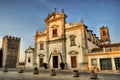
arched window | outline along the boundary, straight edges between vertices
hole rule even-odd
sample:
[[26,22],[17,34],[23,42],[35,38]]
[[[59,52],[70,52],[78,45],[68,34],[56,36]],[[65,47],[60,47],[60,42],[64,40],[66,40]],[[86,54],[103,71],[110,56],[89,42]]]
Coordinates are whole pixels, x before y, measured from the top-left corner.
[[28,59],[28,63],[30,63],[31,62],[31,58],[29,57]]
[[56,37],[57,35],[57,29],[53,29],[53,37]]
[[103,32],[103,36],[106,36],[106,34],[104,30]]
[[57,37],[58,35],[58,29],[59,25],[55,24],[51,26],[52,30],[52,35],[53,37]]

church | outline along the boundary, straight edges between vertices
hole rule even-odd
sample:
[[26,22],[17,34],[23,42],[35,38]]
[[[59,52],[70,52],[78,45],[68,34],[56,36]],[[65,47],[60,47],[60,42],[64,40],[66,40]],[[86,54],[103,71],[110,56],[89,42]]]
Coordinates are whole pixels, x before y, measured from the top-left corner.
[[73,70],[77,69],[78,70],[88,70],[90,71],[94,69],[94,70],[99,71],[115,71],[113,72],[119,71],[120,67],[120,43],[111,43],[109,32],[109,28],[106,26],[101,26],[100,29],[100,38],[95,35],[92,30],[89,30],[87,25],[85,25],[82,19],[78,22],[75,22],[72,26],[70,22],[66,22],[67,15],[65,14],[63,9],[62,8],[61,12],[57,12],[55,8],[54,11],[45,18],[46,27],[45,28],[42,32],[36,31],[36,33],[34,37],[35,46],[34,48],[30,47],[25,51],[25,66],[28,68],[32,68],[36,65],[39,69],[43,68],[43,64],[46,63],[48,69],[55,69],[59,70],[61,69],[61,65],[59,64],[63,63],[64,65],[64,69]]
[[67,15],[65,14],[63,8],[60,13],[55,10],[45,18],[46,27],[45,28],[42,32],[36,31],[36,33],[34,37],[35,45],[35,53],[33,53],[33,64],[40,68],[43,68],[43,63],[47,63],[48,68],[51,69],[60,69],[60,64],[62,61],[65,65],[65,69],[71,69],[69,70],[78,69],[84,70],[88,69],[88,61],[87,54],[91,53],[92,50],[96,48],[99,48],[100,45],[105,44],[110,44],[111,40],[110,42],[109,30],[107,26],[105,26],[101,27],[100,32],[101,35],[106,35],[100,38],[102,39],[99,39],[93,32],[93,31],[88,29],[88,26],[85,25],[82,19],[78,22],[75,22],[72,26],[70,22],[66,22]]

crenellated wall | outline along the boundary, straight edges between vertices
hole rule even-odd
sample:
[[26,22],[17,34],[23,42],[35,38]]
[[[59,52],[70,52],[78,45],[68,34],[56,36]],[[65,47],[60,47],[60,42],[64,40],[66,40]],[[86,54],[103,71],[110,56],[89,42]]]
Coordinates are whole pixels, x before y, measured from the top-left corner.
[[20,41],[21,39],[17,37],[8,36],[4,36],[3,39],[2,43],[3,53],[3,65],[1,66],[13,67],[11,68],[15,67],[14,68],[18,65],[19,61],[20,51]]

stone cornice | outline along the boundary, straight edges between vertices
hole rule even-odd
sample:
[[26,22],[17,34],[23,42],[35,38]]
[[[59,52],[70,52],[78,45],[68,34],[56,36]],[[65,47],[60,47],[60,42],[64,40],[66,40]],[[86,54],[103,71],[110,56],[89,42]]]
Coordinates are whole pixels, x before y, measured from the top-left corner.
[[83,30],[85,28],[81,26],[76,26],[74,27],[70,27],[65,29],[66,31],[67,32],[75,30]]
[[49,43],[54,43],[63,41],[63,40],[67,38],[60,38],[58,39],[46,41]]
[[117,52],[109,52],[103,53],[105,52],[101,53],[91,53],[85,55],[87,56],[100,56],[107,55],[111,55],[120,54],[120,51],[115,51]]

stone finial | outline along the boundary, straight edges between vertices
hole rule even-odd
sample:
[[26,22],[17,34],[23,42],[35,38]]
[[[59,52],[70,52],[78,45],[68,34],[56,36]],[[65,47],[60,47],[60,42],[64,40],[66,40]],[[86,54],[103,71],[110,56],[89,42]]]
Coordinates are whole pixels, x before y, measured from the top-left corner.
[[32,48],[30,44],[29,48]]
[[64,9],[62,7],[62,13],[64,13]]
[[80,23],[81,24],[83,24],[83,20],[81,16]]
[[56,8],[54,8],[54,12],[56,12]]
[[49,12],[48,15],[49,17]]
[[38,32],[38,30],[36,30],[36,35]]

